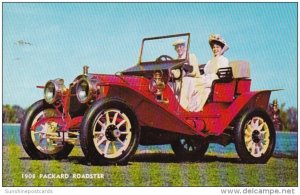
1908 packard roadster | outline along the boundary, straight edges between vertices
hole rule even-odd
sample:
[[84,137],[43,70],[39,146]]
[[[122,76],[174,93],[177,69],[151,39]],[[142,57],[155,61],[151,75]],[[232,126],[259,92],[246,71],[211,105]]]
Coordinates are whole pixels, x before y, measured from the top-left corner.
[[147,38],[143,39],[139,59],[136,65],[113,75],[88,73],[88,67],[84,66],[83,74],[77,76],[67,89],[63,79],[50,80],[43,86],[37,86],[44,89],[44,98],[36,102],[28,109],[21,125],[20,135],[23,146],[28,155],[34,159],[61,159],[67,157],[75,145],[80,145],[87,160],[93,164],[120,164],[128,162],[137,149],[138,145],[153,145],[170,144],[176,156],[182,159],[202,159],[210,143],[218,143],[225,146],[234,142],[238,154],[241,160],[248,163],[267,163],[273,152],[276,138],[274,126],[266,111],[272,90],[250,91],[251,81],[250,77],[249,64],[244,61],[238,61],[230,62],[230,67],[218,71],[219,79],[214,81],[211,89],[211,93],[202,111],[198,112],[189,112],[183,109],[174,93],[173,85],[176,80],[181,80],[182,76],[175,77],[171,72],[175,68],[180,70],[182,65],[187,63],[187,59],[176,60],[176,54],[170,43],[179,38],[186,40],[188,53],[190,38],[190,33]]

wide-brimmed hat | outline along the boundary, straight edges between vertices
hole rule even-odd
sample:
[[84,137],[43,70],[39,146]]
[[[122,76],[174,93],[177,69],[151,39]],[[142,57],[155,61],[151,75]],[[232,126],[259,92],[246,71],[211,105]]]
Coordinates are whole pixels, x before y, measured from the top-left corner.
[[218,43],[223,46],[222,53],[223,53],[229,49],[229,47],[224,38],[221,38],[223,37],[219,34],[211,34],[209,37],[209,43],[212,49],[214,43]]
[[185,40],[183,39],[179,39],[175,41],[174,41],[172,45],[175,46],[185,44]]

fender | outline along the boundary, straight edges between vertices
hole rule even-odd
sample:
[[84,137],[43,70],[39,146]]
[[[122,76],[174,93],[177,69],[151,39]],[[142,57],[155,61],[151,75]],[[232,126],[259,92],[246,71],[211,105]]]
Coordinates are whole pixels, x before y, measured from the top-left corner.
[[174,108],[178,104],[176,99],[174,95],[171,95],[172,91],[168,86],[164,92],[170,99],[169,103],[160,103],[156,102],[153,94],[149,90],[149,80],[143,77],[133,76],[123,76],[101,75],[95,75],[100,82],[99,83],[100,86],[108,86],[109,88],[107,92],[106,97],[118,97],[130,104],[137,116],[141,126],[146,126],[173,132],[181,133],[189,135],[193,135],[197,134],[191,124],[187,123],[184,119],[180,117],[176,114],[176,110]]
[[[269,102],[270,95],[272,91],[277,91],[282,89],[277,89],[275,90],[266,90],[256,91],[245,93],[236,98],[234,102],[224,111],[219,119],[218,118],[219,122],[215,123],[213,127],[211,123],[207,124],[208,129],[212,129],[208,132],[215,135],[219,135],[222,134],[225,129],[231,124],[229,123],[235,119],[233,118],[239,118],[239,115],[246,109],[259,108],[263,110],[267,110]],[[216,124],[220,124],[221,125],[216,125]]]
[[167,105],[163,104],[158,104],[153,100],[149,99],[137,92],[129,88],[122,86],[111,86],[106,97],[113,97],[117,96],[127,102],[134,110],[141,126],[146,126],[173,132],[181,133],[191,135],[195,135],[196,133],[185,121],[175,114],[175,112],[170,112]]

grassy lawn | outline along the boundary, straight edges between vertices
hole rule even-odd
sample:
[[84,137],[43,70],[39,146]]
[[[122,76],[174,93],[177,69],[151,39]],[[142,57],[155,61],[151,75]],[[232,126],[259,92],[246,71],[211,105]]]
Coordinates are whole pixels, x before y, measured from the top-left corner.
[[[59,161],[55,160],[31,160],[20,145],[10,143],[3,147],[3,186],[257,186],[287,186],[294,187],[298,185],[298,164],[297,157],[272,157],[267,164],[242,164],[235,153],[231,153],[217,154],[209,151],[203,162],[178,162],[175,158],[172,152],[163,152],[155,151],[147,152],[139,151],[132,158],[128,165],[124,166],[90,166],[86,164],[82,153],[80,147],[75,147],[70,155],[68,159]],[[40,178],[40,174],[64,174],[71,175],[69,178],[46,179]],[[96,174],[103,175],[105,178],[72,178],[72,174]],[[35,178],[24,178],[23,174],[35,175]]]

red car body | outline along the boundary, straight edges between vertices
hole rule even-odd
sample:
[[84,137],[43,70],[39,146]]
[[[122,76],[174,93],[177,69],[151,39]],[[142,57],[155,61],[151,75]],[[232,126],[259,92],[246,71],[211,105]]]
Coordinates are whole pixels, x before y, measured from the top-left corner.
[[[202,111],[196,112],[190,112],[183,109],[174,94],[172,87],[167,83],[172,82],[171,69],[178,65],[186,63],[188,59],[182,60],[160,60],[145,62],[141,61],[145,41],[169,38],[176,38],[182,36],[187,36],[187,48],[189,48],[190,33],[181,34],[158,37],[145,38],[142,43],[141,53],[138,64],[121,72],[114,75],[96,74],[88,73],[88,67],[84,67],[83,74],[75,78],[67,89],[61,80],[49,81],[45,86],[45,100],[49,89],[53,97],[47,104],[51,104],[58,114],[50,117],[43,117],[36,122],[29,125],[30,131],[36,131],[37,128],[46,124],[56,123],[59,128],[59,132],[74,132],[75,138],[70,139],[70,133],[66,139],[64,134],[58,136],[63,140],[62,143],[75,144],[78,137],[84,127],[83,120],[87,121],[87,113],[89,109],[102,100],[108,101],[115,98],[122,100],[132,111],[136,117],[140,131],[140,137],[137,144],[147,145],[156,144],[172,144],[174,141],[186,136],[188,140],[196,138],[197,142],[214,142],[226,145],[232,142],[236,143],[238,152],[242,159],[249,162],[266,162],[270,157],[273,151],[275,143],[275,136],[273,132],[273,127],[268,118],[264,118],[264,113],[258,117],[263,119],[261,124],[267,124],[268,133],[258,133],[253,129],[251,130],[252,142],[249,147],[246,141],[236,141],[247,134],[247,127],[241,130],[239,134],[235,132],[237,125],[245,113],[255,110],[259,112],[266,110],[268,106],[271,90],[250,91],[251,79],[243,75],[240,77],[235,75],[234,72],[224,79],[220,79],[213,82],[210,96]],[[261,157],[257,157],[253,149],[249,149],[252,145],[256,151],[255,145],[260,143],[264,135],[271,135],[270,138],[266,138],[266,142],[270,145],[261,152]],[[237,61],[230,64],[237,66],[247,64],[243,67],[249,68],[248,63],[241,61]],[[109,163],[116,163],[129,160],[117,157],[112,161],[108,160]],[[119,137],[110,132],[105,137],[114,137],[109,140],[113,142]],[[23,135],[23,145],[27,145],[26,140],[30,136]],[[26,123],[22,125],[23,131],[29,131]],[[243,156],[243,152],[247,152],[248,147],[248,154],[253,152],[253,155]],[[87,143],[85,155],[91,153],[88,149],[89,145]],[[25,149],[29,154],[33,152],[24,146]],[[256,116],[249,120],[256,121]],[[268,151],[267,156],[264,156],[265,151]],[[45,156],[49,159],[49,153]],[[48,131],[47,136],[52,134]],[[84,100],[81,99],[83,93]],[[53,140],[58,139],[52,137]]]

